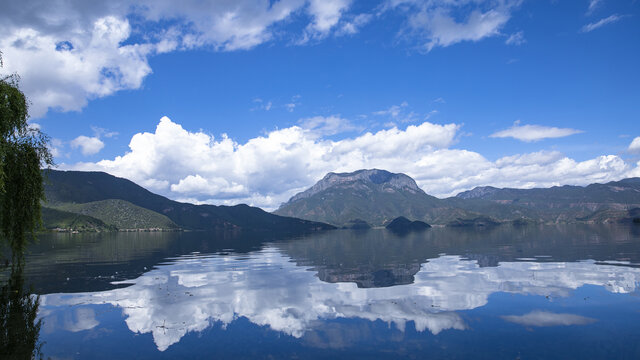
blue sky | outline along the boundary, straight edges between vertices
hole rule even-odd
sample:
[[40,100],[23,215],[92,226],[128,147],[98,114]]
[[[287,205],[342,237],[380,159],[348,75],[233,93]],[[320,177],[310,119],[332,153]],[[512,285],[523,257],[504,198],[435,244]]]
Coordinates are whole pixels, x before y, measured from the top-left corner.
[[591,183],[639,175],[640,131],[640,2],[601,0],[554,1],[464,0],[457,1],[241,0],[201,2],[188,0],[177,5],[170,1],[93,3],[52,1],[12,2],[0,17],[0,30],[9,35],[0,40],[5,73],[18,72],[22,78],[22,88],[31,100],[32,121],[51,137],[56,163],[63,169],[100,170],[128,178],[154,191],[178,200],[224,204],[244,202],[271,209],[321,178],[327,172],[376,167],[412,175],[426,192],[444,197],[479,185],[525,187]]

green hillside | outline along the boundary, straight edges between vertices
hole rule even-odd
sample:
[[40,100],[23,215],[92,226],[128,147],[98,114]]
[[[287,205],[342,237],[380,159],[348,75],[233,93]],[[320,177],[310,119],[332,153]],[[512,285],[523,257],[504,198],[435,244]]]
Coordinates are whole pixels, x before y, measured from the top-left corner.
[[90,232],[114,231],[118,230],[115,226],[107,224],[103,221],[90,216],[75,213],[47,207],[42,207],[42,218],[44,228],[48,230],[63,229],[71,231]]
[[176,202],[151,192],[126,179],[120,178],[101,172],[60,171],[54,170],[44,170],[45,180],[45,195],[50,206],[56,206],[66,203],[75,203],[80,204],[113,199],[125,200],[137,206],[150,210],[167,217],[181,228],[199,230],[264,231],[295,233],[331,229],[335,227],[326,224],[275,215],[268,213],[261,209],[244,205],[228,206],[198,205]]
[[121,230],[126,229],[149,229],[153,228],[164,229],[177,229],[179,228],[175,223],[165,216],[133,204],[125,200],[113,199],[97,201],[82,204],[66,203],[60,203],[54,206],[56,209],[89,216],[100,220],[107,224],[112,225]]

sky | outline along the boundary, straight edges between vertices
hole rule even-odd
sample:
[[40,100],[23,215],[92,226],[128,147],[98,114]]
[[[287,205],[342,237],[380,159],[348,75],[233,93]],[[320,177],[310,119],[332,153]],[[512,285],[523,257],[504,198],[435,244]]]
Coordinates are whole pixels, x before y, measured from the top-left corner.
[[378,0],[212,0],[158,1],[8,0],[0,13],[0,47],[3,63],[0,74],[19,74],[20,86],[30,100],[30,123],[49,136],[57,169],[103,171],[132,180],[147,189],[179,201],[230,205],[244,203],[272,210],[329,173],[374,168],[409,174],[426,193],[443,198],[479,186],[530,188],[605,182],[640,175],[640,0]]

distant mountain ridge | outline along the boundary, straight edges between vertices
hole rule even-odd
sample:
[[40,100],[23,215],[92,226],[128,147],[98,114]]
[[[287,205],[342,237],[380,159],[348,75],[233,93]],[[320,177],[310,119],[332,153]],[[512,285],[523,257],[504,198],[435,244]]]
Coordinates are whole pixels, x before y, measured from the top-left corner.
[[[174,201],[153,193],[126,179],[120,178],[101,172],[64,171],[50,170],[44,170],[45,182],[45,195],[48,202],[45,206],[62,208],[66,211],[79,211],[76,204],[85,204],[100,201],[111,200],[123,200],[141,208],[149,210],[169,219],[182,229],[199,230],[254,231],[267,231],[292,233],[330,229],[335,228],[327,224],[270,214],[261,209],[242,204],[234,206],[196,205]],[[111,204],[123,204],[111,201]],[[160,217],[148,217],[156,220]]]
[[455,197],[440,199],[424,193],[412,178],[404,174],[395,174],[384,170],[372,169],[345,173],[330,173],[309,189],[294,196],[273,213],[344,226],[355,219],[361,219],[374,226],[382,226],[399,216],[434,224],[454,226],[487,226],[507,222],[522,224],[533,222],[538,223],[603,222],[634,222],[637,212],[632,210],[640,207],[640,178],[632,178],[601,184],[593,184],[586,186],[566,186],[532,189],[502,189],[490,186],[479,187],[460,193]]
[[471,190],[459,193],[456,197],[464,199],[477,199],[535,203],[535,202],[540,201],[559,203],[570,201],[588,201],[598,203],[611,203],[640,204],[640,178],[629,178],[618,181],[614,181],[602,184],[596,183],[585,186],[577,186],[567,185],[548,188],[517,189],[513,188],[497,188],[489,186],[477,187]]
[[467,211],[453,207],[439,199],[425,193],[412,178],[404,174],[392,173],[385,170],[369,169],[346,173],[329,173],[309,189],[294,196],[273,213],[280,215],[293,216],[316,221],[322,221],[338,226],[346,226],[354,220],[362,220],[373,226],[383,226],[400,215],[412,220],[420,220],[429,223],[444,223],[461,216],[466,217],[473,215]]
[[[573,186],[569,185],[546,188],[518,189],[508,188],[480,187],[467,191],[459,193],[456,197],[460,199],[489,201],[500,204],[524,207],[537,211],[540,217],[546,220],[556,219],[563,221],[583,221],[598,222],[597,218],[604,222],[611,222],[632,220],[635,213],[630,211],[624,216],[624,212],[640,207],[640,178],[628,178],[618,181],[614,181],[602,184],[596,183],[585,186]],[[593,215],[601,212],[605,212],[597,217]]]

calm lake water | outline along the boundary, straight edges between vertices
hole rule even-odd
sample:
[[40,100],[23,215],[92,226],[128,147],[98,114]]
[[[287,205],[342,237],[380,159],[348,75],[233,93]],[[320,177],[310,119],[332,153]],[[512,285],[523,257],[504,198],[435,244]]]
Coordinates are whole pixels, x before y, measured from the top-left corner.
[[[39,297],[38,319],[42,320],[38,341],[43,355],[52,359],[273,358],[466,358],[507,359],[593,358],[640,359],[640,226],[581,226],[499,227],[482,230],[433,228],[421,233],[395,234],[384,229],[363,231],[338,230],[294,238],[254,236],[235,237],[209,233],[160,233],[54,234],[41,237],[40,243],[31,247],[24,268],[1,276],[5,284],[9,275],[24,280]],[[13,330],[13,336],[24,336],[22,329]]]

